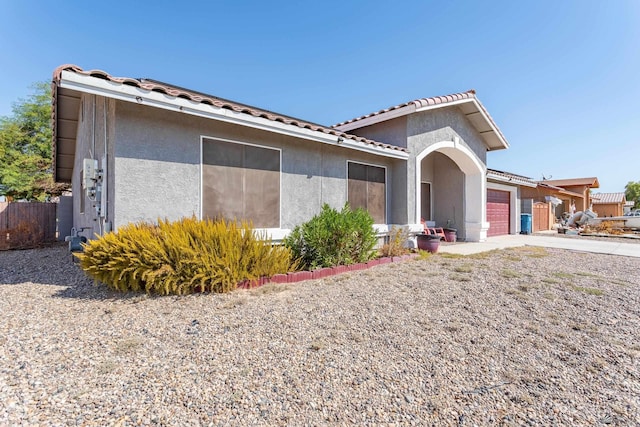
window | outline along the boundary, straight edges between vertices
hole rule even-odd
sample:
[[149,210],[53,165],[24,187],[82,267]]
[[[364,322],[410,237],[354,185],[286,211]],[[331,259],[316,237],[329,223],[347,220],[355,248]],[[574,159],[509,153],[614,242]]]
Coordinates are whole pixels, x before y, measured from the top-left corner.
[[220,218],[252,221],[255,228],[280,228],[280,150],[240,143],[207,138],[202,138],[202,218]]
[[368,211],[373,218],[376,224],[386,224],[386,169],[383,167],[375,166],[352,162],[348,162],[348,201],[352,209],[362,208]]

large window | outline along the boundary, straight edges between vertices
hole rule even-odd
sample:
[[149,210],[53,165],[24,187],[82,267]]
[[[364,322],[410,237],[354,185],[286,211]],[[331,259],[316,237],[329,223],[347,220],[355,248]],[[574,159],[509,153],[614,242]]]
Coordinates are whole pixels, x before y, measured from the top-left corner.
[[348,162],[348,201],[352,209],[362,208],[368,211],[373,218],[376,224],[386,224],[386,169],[382,167],[352,162]]
[[202,218],[220,218],[252,221],[255,228],[280,228],[280,150],[258,146],[207,138],[202,138]]

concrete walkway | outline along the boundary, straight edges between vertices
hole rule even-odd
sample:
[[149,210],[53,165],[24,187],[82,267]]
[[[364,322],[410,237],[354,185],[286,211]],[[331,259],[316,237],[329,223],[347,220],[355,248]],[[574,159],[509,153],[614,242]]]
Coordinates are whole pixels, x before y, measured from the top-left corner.
[[558,237],[534,235],[506,235],[504,236],[490,237],[485,242],[471,243],[441,244],[439,248],[439,252],[466,255],[500,249],[524,246],[534,246],[554,248],[596,253],[634,257],[640,258],[640,244],[636,243],[626,243],[617,241],[595,240],[584,239],[578,236],[572,237]]

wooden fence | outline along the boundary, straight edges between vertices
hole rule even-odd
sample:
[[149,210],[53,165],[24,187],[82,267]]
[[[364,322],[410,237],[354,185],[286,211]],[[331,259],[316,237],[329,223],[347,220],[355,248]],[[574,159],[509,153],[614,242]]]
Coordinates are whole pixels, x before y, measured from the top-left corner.
[[56,203],[48,203],[30,202],[28,203],[17,202],[13,203],[0,203],[0,250],[33,248],[48,242],[56,241]]

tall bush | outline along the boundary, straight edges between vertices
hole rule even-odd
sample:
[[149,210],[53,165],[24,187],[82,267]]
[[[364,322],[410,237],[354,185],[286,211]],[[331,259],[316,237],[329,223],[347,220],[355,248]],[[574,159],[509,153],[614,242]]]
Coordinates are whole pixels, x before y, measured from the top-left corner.
[[286,272],[294,268],[290,249],[280,246],[274,246],[264,236],[256,234],[247,223],[238,224],[234,222],[205,220],[201,221],[194,218],[185,218],[175,222],[159,220],[157,225],[145,222],[127,225],[119,229],[117,233],[109,233],[86,244],[84,252],[77,255],[80,260],[80,266],[89,276],[113,289],[121,291],[143,291],[165,295],[170,294],[185,294],[197,291],[226,292],[235,289],[238,282]]
[[285,246],[291,249],[293,256],[299,260],[302,267],[311,269],[341,265],[347,265],[370,260],[376,256],[375,248],[377,241],[376,233],[373,228],[374,221],[368,212],[362,209],[351,210],[347,203],[340,212],[324,204],[320,213],[307,222],[294,228],[284,241]]

